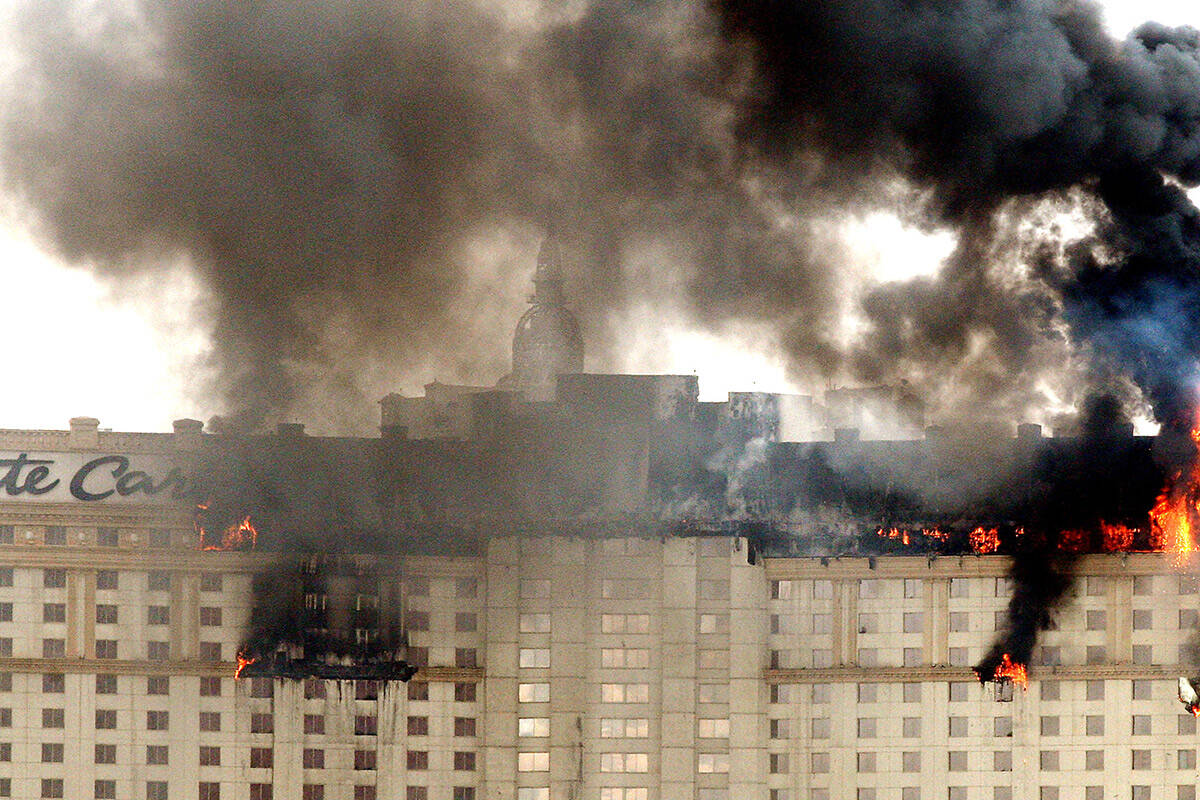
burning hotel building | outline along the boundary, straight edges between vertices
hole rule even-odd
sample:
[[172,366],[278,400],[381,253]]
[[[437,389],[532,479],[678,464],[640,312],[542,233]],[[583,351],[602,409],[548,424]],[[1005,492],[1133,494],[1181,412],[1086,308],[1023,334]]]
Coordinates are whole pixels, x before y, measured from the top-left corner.
[[[430,384],[423,398],[385,397],[378,439],[321,439],[292,424],[267,437],[202,433],[201,423],[181,419],[172,434],[115,433],[79,417],[64,431],[0,430],[0,797],[32,798],[430,800],[1195,800],[1197,721],[1175,703],[1177,677],[1195,670],[1200,591],[1161,549],[1191,540],[1187,514],[1176,526],[1147,518],[1163,482],[1148,441],[1101,413],[1074,435],[1051,438],[1026,425],[1014,437],[978,441],[924,426],[922,407],[906,387],[807,398],[744,392],[722,403],[700,402],[694,376],[582,374],[582,338],[563,300],[553,243],[542,248],[531,306],[515,332],[512,374],[494,388]],[[1080,506],[1104,524],[1074,524]]]

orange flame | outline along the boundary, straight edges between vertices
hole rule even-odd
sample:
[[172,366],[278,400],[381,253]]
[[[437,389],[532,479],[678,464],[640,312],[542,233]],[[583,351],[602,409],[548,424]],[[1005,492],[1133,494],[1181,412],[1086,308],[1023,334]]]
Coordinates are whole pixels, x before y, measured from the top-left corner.
[[1180,567],[1189,561],[1196,549],[1186,491],[1181,493],[1165,490],[1158,498],[1150,514],[1153,549],[1169,553],[1173,566]]
[[1005,653],[1002,657],[1001,663],[996,667],[993,678],[997,681],[1007,681],[1019,685],[1023,690],[1027,690],[1028,686],[1027,670],[1023,664],[1013,662],[1009,654]]
[[1059,537],[1058,548],[1063,551],[1071,553],[1083,553],[1088,550],[1089,540],[1089,534],[1087,530],[1070,529],[1061,531]]
[[236,657],[237,665],[234,675],[235,680],[240,680],[243,670],[258,660],[254,657],[248,658],[242,653],[238,653]]
[[1000,543],[999,535],[996,528],[986,529],[982,527],[978,527],[970,532],[969,537],[970,546],[976,554],[989,554],[994,553],[999,549]]
[[881,537],[896,540],[900,540],[902,544],[906,546],[910,544],[910,536],[908,531],[899,529],[895,527],[885,529],[881,527],[877,530],[877,534]]
[[1110,524],[1100,521],[1100,527],[1105,551],[1110,552],[1129,550],[1133,546],[1136,530],[1123,524]]
[[949,538],[949,534],[940,530],[941,529],[934,527],[936,528],[926,528],[922,529],[922,533],[925,537],[939,541],[944,541]]
[[253,525],[249,516],[244,517],[242,521],[229,526],[222,532],[220,542],[209,544],[206,540],[209,535],[205,529],[202,520],[203,514],[208,508],[207,504],[201,503],[196,506],[195,525],[199,540],[199,549],[206,551],[216,551],[238,549],[256,549],[258,532]]

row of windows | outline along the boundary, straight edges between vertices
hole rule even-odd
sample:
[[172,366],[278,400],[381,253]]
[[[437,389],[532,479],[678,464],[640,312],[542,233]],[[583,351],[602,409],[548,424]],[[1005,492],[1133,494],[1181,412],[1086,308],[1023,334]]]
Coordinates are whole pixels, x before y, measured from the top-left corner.
[[[995,737],[1011,737],[1013,733],[1013,721],[1011,716],[992,717],[990,724],[984,719],[969,717],[950,717],[947,721],[947,735],[952,738],[987,735]],[[860,739],[871,739],[880,737],[880,718],[856,718],[855,735]],[[1151,715],[1131,715],[1129,733],[1135,736],[1147,736],[1154,735]],[[900,738],[920,738],[922,734],[923,720],[919,717],[901,717],[900,721]],[[809,719],[809,736],[813,739],[828,739],[831,735],[831,720],[828,716]],[[1039,731],[1041,736],[1050,737],[1065,735],[1059,716],[1042,716],[1039,720]],[[1084,735],[1089,736],[1105,736],[1105,717],[1101,715],[1084,715],[1083,719]],[[772,738],[783,738],[787,736],[788,724],[787,720],[771,720]],[[1182,717],[1173,718],[1177,720],[1177,735],[1195,735],[1195,722],[1189,723]],[[987,724],[991,732],[980,729]]]
[[[924,596],[926,579],[858,579],[856,583],[857,596],[862,599],[899,598],[916,599]],[[1173,592],[1182,595],[1198,594],[1200,583],[1194,576],[1139,575],[1133,577],[1133,595],[1138,596],[1160,595]],[[1008,577],[993,578],[949,578],[949,595],[955,598],[978,597],[1008,598],[1012,595],[1013,583]],[[832,599],[834,581],[825,579],[805,580],[774,580],[770,582],[770,598],[774,600],[786,600],[806,598],[820,600]],[[1087,576],[1081,580],[1084,596],[1106,596],[1110,580],[1103,576]]]
[[[66,603],[42,603],[42,623],[66,623]],[[119,607],[114,604],[96,604],[95,609],[95,623],[100,624],[119,624]],[[199,625],[207,627],[218,627],[222,626],[223,612],[221,607],[202,606],[199,610]],[[147,625],[170,625],[170,606],[152,605],[147,607]],[[12,602],[0,602],[0,622],[10,622],[14,620]]]
[[[64,781],[60,778],[40,779],[40,798],[64,798]],[[117,782],[113,780],[95,780],[93,797],[99,800],[114,800],[117,796]],[[147,781],[145,785],[145,800],[168,800],[168,781]],[[196,796],[201,800],[221,800],[221,783],[203,781],[198,783]],[[249,787],[249,800],[274,800],[273,784],[253,783]],[[302,787],[301,800],[325,800],[325,785],[305,783]],[[376,786],[371,785],[355,785],[353,794],[354,800],[377,800]],[[454,800],[475,800],[474,787],[456,787],[453,796]],[[11,778],[0,778],[0,797],[11,797]],[[414,795],[410,792],[407,800],[427,800],[427,795]]]
[[[171,572],[158,570],[152,570],[145,573],[146,578],[145,589],[149,591],[169,591],[171,587]],[[119,590],[121,581],[120,577],[121,573],[117,570],[100,569],[94,571],[97,590]],[[47,568],[42,570],[42,587],[57,589],[66,588],[68,570],[64,568]],[[200,577],[200,592],[223,592],[223,576],[219,573],[203,573]],[[12,587],[14,582],[14,567],[0,567],[0,587]]]
[[[93,545],[106,548],[116,548],[122,546],[121,533],[117,528],[103,527],[96,529],[94,537],[85,533],[77,533],[73,544],[86,546]],[[131,538],[128,544],[159,549],[169,548],[171,544],[171,532],[163,530],[152,530],[144,533],[145,538],[138,537],[136,542]],[[47,526],[42,533],[41,543],[48,546],[66,546],[68,542],[68,533],[65,526]],[[17,544],[14,525],[0,525],[0,545],[10,545]],[[31,539],[27,538],[20,543],[34,543]]]
[[[1128,794],[1122,790],[1119,794],[1111,787],[1103,785],[1082,786],[1082,800],[1113,800],[1117,798],[1134,800],[1196,800],[1197,788],[1194,783],[1181,785],[1153,787],[1149,785],[1133,785],[1128,787]],[[901,787],[899,791],[900,800],[922,800],[922,791],[928,800],[1003,800],[1013,800],[1012,786],[987,787],[952,786],[936,789],[913,786]],[[1064,794],[1059,786],[1039,786],[1036,800],[1062,800]],[[855,793],[856,800],[877,800],[880,791],[873,787],[859,787]],[[823,787],[815,787],[807,790],[807,800],[830,800],[830,789]],[[771,789],[769,793],[770,800],[790,800],[794,796],[789,789]]]
[[[220,642],[207,642],[203,641],[198,643],[197,658],[202,661],[220,662],[225,660],[226,646]],[[42,638],[41,643],[41,657],[47,659],[66,658],[66,640],[62,638]],[[120,658],[118,640],[96,639],[94,643],[94,651],[96,659],[115,660]],[[146,641],[145,659],[153,661],[170,661],[170,643],[165,641]],[[13,639],[9,637],[0,637],[0,657],[9,658],[13,657]]]
[[[944,754],[947,772],[983,771],[987,768],[994,772],[1012,772],[1012,752],[1007,750],[988,753],[951,750]],[[899,772],[912,773],[921,771],[924,758],[935,755],[918,751],[906,751],[898,754],[898,759],[892,753],[860,752],[856,753],[856,771],[860,773],[893,772],[895,768],[880,768],[880,756],[899,761]],[[1041,750],[1038,754],[1038,767],[1042,772],[1062,771],[1062,753],[1054,750]],[[1105,771],[1105,750],[1083,750],[1082,762],[1084,771]],[[1135,749],[1129,751],[1128,764],[1132,771],[1151,770],[1151,749]],[[826,774],[830,772],[830,754],[826,752],[809,753],[809,773]],[[785,774],[789,772],[789,753],[771,753],[768,768],[770,774]],[[1176,751],[1175,768],[1179,770],[1194,770],[1196,766],[1196,750],[1190,749]],[[972,768],[968,765],[972,761],[976,762]],[[942,754],[936,754],[936,758],[943,758]]]
[[[890,665],[912,667],[928,664],[923,647],[882,648],[872,647],[861,647],[856,650],[854,663],[861,667],[872,668]],[[1189,662],[1193,654],[1191,644],[1179,644],[1174,649],[1164,645],[1134,644],[1131,648],[1130,662],[1137,665],[1159,665]],[[834,666],[833,650],[829,648],[774,650],[769,650],[769,666],[773,669],[799,668],[798,659],[802,654],[811,658],[811,667],[820,669]],[[972,647],[948,647],[946,653],[946,665],[962,667],[972,666],[983,655],[984,645]],[[1037,666],[1061,666],[1067,663],[1062,646],[1042,644],[1035,649],[1032,663]],[[1070,658],[1070,662],[1075,664],[1098,665],[1110,663],[1108,649],[1102,645],[1089,645],[1074,649],[1076,655],[1082,655],[1082,659]],[[897,654],[900,663],[893,663]]]
[[[858,704],[887,703],[903,702],[907,704],[920,703],[928,698],[923,684],[914,682],[891,684],[865,682],[854,684]],[[1083,698],[1088,701],[1100,701],[1112,698],[1106,689],[1107,680],[1087,680],[1075,682],[1067,682],[1055,680],[1042,680],[1037,683],[1040,701],[1058,701],[1062,699],[1063,684],[1083,686]],[[952,681],[945,684],[947,697],[950,702],[968,702],[979,699],[982,685],[975,681]],[[1128,697],[1133,700],[1155,700],[1153,688],[1156,683],[1166,686],[1171,682],[1149,679],[1136,679],[1119,683],[1128,685]],[[815,683],[806,688],[807,698],[812,704],[820,705],[832,703],[832,683]],[[780,685],[777,691],[787,694],[792,687]],[[1174,685],[1163,696],[1174,695]]]
[[[61,708],[41,708],[41,727],[45,729],[60,729],[65,727],[65,710]],[[94,727],[99,730],[113,730],[117,728],[118,709],[96,709],[94,713]],[[201,711],[198,715],[198,727],[201,732],[220,732],[222,727],[222,712]],[[273,713],[251,713],[250,718],[250,733],[272,733],[274,722]],[[376,715],[354,715],[354,735],[376,735],[378,725]],[[146,711],[146,730],[169,730],[169,712],[164,710]],[[0,708],[0,728],[12,727],[12,708]],[[320,730],[307,730],[311,723],[315,729],[318,723],[309,721],[323,718],[306,715],[305,720],[306,733],[324,733],[324,722],[319,723]],[[475,720],[471,720],[472,728]]]
[[[795,615],[769,614],[769,632],[775,635],[807,634],[827,635],[832,633],[833,617],[831,613],[817,612],[802,618]],[[971,620],[983,617],[986,612],[951,612],[947,613],[948,630],[952,633],[987,632],[1004,629],[1008,621],[1008,611],[991,611],[991,628],[971,627]],[[857,626],[859,634],[895,633],[881,629],[880,621],[886,616],[873,611],[857,614]],[[927,613],[918,611],[901,613],[901,632],[915,634],[924,633]],[[1131,617],[1131,626],[1134,631],[1155,631],[1155,609],[1133,609]],[[1200,611],[1193,609],[1178,609],[1176,616],[1177,629],[1190,632],[1200,626]],[[1085,629],[1089,631],[1106,631],[1108,623],[1107,611],[1102,610],[1087,610],[1084,617]],[[797,625],[802,622],[807,623],[805,630],[800,630]],[[1049,630],[1058,630],[1052,624]],[[1160,617],[1166,612],[1159,610]]]

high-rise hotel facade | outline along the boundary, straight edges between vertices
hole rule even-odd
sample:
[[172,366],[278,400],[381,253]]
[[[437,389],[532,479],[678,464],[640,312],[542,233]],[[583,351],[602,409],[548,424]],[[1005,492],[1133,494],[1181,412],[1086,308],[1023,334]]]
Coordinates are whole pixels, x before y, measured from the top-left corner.
[[268,552],[198,550],[190,507],[146,492],[203,439],[196,425],[183,422],[174,434],[113,434],[82,418],[68,431],[0,431],[0,582],[0,797],[221,800],[512,800],[1194,800],[1198,781],[1196,720],[1175,700],[1175,677],[1194,662],[1188,650],[1200,610],[1196,584],[1155,554],[1084,556],[1078,578],[1035,651],[1028,692],[979,684],[970,668],[991,643],[1009,601],[1008,560],[1002,556],[836,558],[752,557],[750,542],[737,536],[588,535],[586,526],[560,536],[496,529],[472,553],[362,555],[384,579],[373,602],[401,603],[410,660],[421,668],[410,682],[234,677],[236,653],[246,638],[253,576],[272,565]]

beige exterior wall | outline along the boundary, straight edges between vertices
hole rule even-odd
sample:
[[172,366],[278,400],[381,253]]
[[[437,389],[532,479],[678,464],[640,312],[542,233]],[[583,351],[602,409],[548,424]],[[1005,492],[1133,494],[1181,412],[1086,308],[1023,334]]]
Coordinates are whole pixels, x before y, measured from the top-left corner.
[[[1002,702],[969,671],[990,644],[1010,595],[1005,558],[768,559],[749,565],[744,541],[734,539],[615,539],[492,537],[479,557],[396,557],[388,566],[400,583],[412,647],[427,649],[429,664],[411,684],[387,686],[375,697],[349,683],[272,682],[233,681],[233,661],[251,605],[250,577],[272,563],[265,554],[196,552],[188,510],[158,505],[0,502],[0,716],[0,797],[60,796],[182,799],[251,797],[251,785],[271,786],[274,798],[499,800],[1191,800],[1197,780],[1195,718],[1182,713],[1173,686],[1200,608],[1196,586],[1155,555],[1099,556],[1081,560],[1078,581],[1035,655],[1030,689]],[[84,444],[105,451],[173,452],[182,438],[99,434]],[[21,431],[0,437],[2,447],[53,450],[68,443]],[[170,608],[164,625],[151,607]]]

